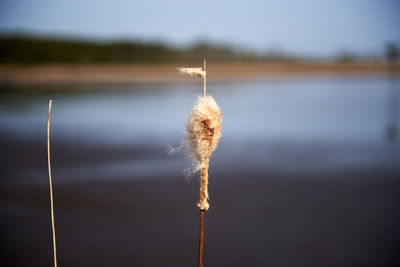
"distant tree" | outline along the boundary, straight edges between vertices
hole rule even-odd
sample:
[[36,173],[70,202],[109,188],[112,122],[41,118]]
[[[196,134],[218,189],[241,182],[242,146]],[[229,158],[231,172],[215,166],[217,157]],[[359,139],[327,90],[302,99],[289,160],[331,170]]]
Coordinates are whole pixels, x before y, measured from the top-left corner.
[[393,43],[389,43],[386,47],[386,58],[389,62],[393,62],[392,63],[397,61],[399,57],[399,48]]
[[352,62],[356,60],[357,58],[357,57],[354,53],[347,51],[342,51],[337,57],[337,61],[340,62],[346,63],[348,62]]

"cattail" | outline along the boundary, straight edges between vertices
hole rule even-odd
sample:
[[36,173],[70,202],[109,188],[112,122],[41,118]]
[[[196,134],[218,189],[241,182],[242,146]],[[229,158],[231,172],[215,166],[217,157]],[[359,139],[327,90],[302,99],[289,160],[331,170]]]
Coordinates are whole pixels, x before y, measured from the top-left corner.
[[188,74],[193,77],[202,77],[204,82],[203,92],[203,96],[198,98],[196,105],[192,109],[192,114],[188,119],[186,125],[186,134],[185,143],[194,164],[194,171],[200,170],[200,199],[198,205],[200,209],[200,228],[199,239],[198,262],[198,267],[202,266],[204,228],[204,212],[209,209],[209,205],[208,201],[209,197],[208,190],[208,172],[210,157],[217,147],[221,136],[221,131],[222,113],[218,105],[212,96],[206,96],[206,62],[204,59],[204,68],[179,68],[178,70],[182,73]]

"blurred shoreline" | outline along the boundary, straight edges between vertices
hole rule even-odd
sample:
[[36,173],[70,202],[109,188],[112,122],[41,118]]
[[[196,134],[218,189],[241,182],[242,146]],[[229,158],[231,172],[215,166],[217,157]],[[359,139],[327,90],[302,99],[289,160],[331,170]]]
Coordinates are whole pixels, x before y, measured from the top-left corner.
[[[106,83],[155,82],[194,82],[196,81],[180,74],[175,70],[181,64],[55,64],[33,65],[3,65],[0,65],[0,84],[7,85],[20,84],[24,85],[79,83]],[[336,63],[332,62],[296,63],[217,63],[209,62],[207,68],[209,81],[222,81],[260,79],[287,79],[291,77],[316,77],[329,75],[352,76],[371,76],[400,75],[400,64],[394,64],[371,62]],[[185,66],[197,66],[192,64],[185,64]]]

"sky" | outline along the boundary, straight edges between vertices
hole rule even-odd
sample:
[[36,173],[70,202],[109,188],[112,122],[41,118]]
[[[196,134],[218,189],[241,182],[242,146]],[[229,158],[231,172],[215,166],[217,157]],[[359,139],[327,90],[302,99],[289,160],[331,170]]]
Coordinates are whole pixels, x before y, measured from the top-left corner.
[[343,52],[354,52],[364,54],[372,54],[383,53],[385,45],[389,42],[400,44],[400,0],[275,0],[248,0],[244,1],[208,0],[194,1],[184,0],[148,0],[144,1],[124,0],[103,1],[99,0],[71,0],[65,1],[43,0],[0,0],[0,33],[22,32],[35,34],[104,39],[122,38],[148,40],[159,40],[176,45],[189,45],[199,40],[220,43],[262,51],[281,51],[299,55],[318,56],[331,56]]

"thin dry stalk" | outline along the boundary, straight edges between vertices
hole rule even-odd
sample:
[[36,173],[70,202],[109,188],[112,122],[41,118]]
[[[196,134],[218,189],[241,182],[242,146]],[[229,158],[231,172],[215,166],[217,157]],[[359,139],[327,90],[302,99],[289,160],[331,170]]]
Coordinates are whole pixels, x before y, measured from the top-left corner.
[[48,118],[47,125],[47,152],[48,166],[49,180],[50,194],[51,214],[52,226],[53,244],[54,266],[57,267],[56,245],[55,225],[54,220],[54,212],[53,193],[52,180],[51,171],[50,150],[50,119],[52,103],[52,100],[49,100]]
[[203,65],[203,69],[204,73],[203,80],[203,96],[206,97],[206,81],[207,83],[206,78],[207,74],[206,69],[206,61],[204,58]]

